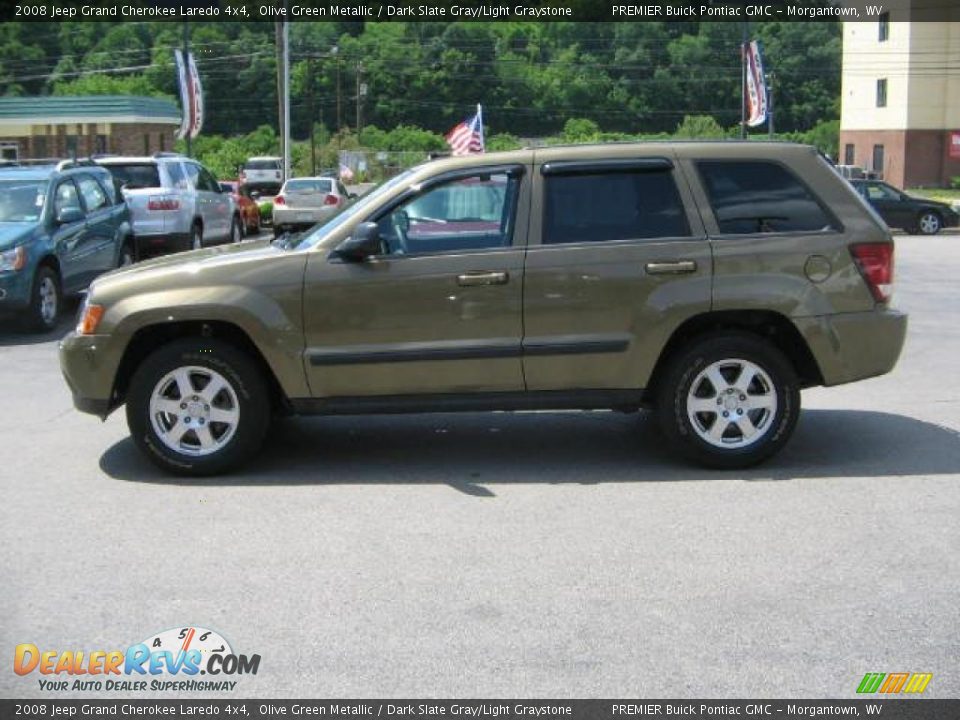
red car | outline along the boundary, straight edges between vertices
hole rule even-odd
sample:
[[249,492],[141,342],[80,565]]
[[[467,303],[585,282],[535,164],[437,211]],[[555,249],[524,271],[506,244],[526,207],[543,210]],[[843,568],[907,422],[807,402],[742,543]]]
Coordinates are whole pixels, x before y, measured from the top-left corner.
[[260,213],[258,205],[245,185],[236,180],[219,181],[222,192],[231,194],[240,212],[242,227],[244,235],[257,234],[260,230]]

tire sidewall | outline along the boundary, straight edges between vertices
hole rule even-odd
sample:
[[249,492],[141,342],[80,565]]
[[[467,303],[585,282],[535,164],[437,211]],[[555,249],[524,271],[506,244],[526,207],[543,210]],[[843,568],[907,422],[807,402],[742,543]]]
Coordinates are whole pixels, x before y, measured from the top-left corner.
[[[27,325],[29,329],[41,332],[49,332],[55,329],[62,310],[63,301],[62,288],[58,274],[47,265],[42,265],[36,272],[31,289],[30,303],[28,310]],[[56,313],[51,324],[44,320],[41,309],[40,285],[45,277],[51,278],[56,294]]]
[[[938,233],[942,226],[942,222],[938,214],[932,211],[926,211],[921,213],[917,221],[917,226],[919,230],[920,234],[929,235],[934,235]],[[922,223],[923,219],[929,216],[933,217],[936,222],[936,228],[932,231],[924,231]]]
[[[667,438],[687,456],[708,467],[733,469],[755,465],[779,451],[791,436],[798,418],[800,403],[799,387],[794,370],[783,354],[770,344],[748,335],[708,337],[676,358],[664,382],[658,404],[661,428]],[[701,371],[714,362],[733,358],[747,360],[756,364],[769,376],[775,387],[777,402],[777,408],[771,427],[761,439],[747,447],[723,449],[711,445],[698,436],[688,416],[686,402],[691,385]]]
[[[176,474],[200,476],[221,473],[244,462],[260,448],[270,417],[270,405],[265,382],[257,366],[246,355],[230,346],[211,339],[193,338],[174,342],[159,349],[145,360],[132,377],[127,399],[127,419],[131,435],[138,446],[158,467]],[[237,397],[240,413],[240,421],[231,439],[222,449],[210,455],[196,457],[180,454],[166,446],[156,433],[150,418],[149,403],[154,388],[161,378],[172,370],[182,366],[195,366],[206,367],[219,373],[230,383]]]
[[201,249],[203,246],[203,238],[202,227],[198,224],[195,223],[191,228],[189,240],[189,250]]

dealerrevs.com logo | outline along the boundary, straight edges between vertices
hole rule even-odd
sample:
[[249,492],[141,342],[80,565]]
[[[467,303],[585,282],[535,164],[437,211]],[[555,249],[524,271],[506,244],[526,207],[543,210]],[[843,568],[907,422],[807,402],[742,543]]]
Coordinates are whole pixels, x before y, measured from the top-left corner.
[[856,692],[860,694],[872,694],[876,693],[889,694],[898,694],[902,693],[913,694],[922,694],[933,677],[932,673],[912,673],[900,672],[898,673],[866,673],[859,685]]
[[43,650],[33,643],[17,644],[14,655],[14,672],[22,677],[36,675],[41,690],[56,691],[233,691],[239,682],[232,677],[258,674],[260,654],[247,655],[235,653],[229,643],[217,632],[199,627],[185,627],[167,630],[149,637],[122,650]]

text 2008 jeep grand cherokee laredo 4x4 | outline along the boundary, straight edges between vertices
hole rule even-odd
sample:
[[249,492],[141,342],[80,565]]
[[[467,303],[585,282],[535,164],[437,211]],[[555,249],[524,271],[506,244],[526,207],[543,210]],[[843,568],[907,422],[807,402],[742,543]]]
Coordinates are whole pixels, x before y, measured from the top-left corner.
[[722,468],[745,467],[767,458],[785,445],[798,419],[800,388],[851,382],[891,371],[903,346],[907,317],[888,307],[893,281],[893,241],[882,221],[813,148],[787,144],[722,142],[556,147],[437,160],[403,172],[316,228],[281,245],[245,244],[202,250],[147,262],[98,278],[89,291],[77,328],[61,344],[61,364],[79,409],[104,417],[125,401],[133,440],[157,465],[180,474],[211,474],[238,465],[257,451],[274,412],[322,414],[552,408],[655,408],[663,432],[675,447],[699,463]]

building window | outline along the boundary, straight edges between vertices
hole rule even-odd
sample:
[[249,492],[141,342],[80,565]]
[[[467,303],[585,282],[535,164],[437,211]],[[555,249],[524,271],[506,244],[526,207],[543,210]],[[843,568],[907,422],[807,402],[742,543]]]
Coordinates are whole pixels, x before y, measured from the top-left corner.
[[888,12],[880,13],[878,25],[878,40],[883,43],[889,39],[889,31],[890,13]]
[[877,79],[876,92],[876,107],[887,107],[887,78]]
[[7,161],[17,161],[19,154],[19,144],[15,142],[5,142],[0,144],[0,159]]
[[844,156],[844,165],[855,165],[855,147],[853,143],[849,143],[845,145]]
[[873,157],[872,170],[879,178],[883,178],[884,164],[884,147],[881,143],[873,146]]

